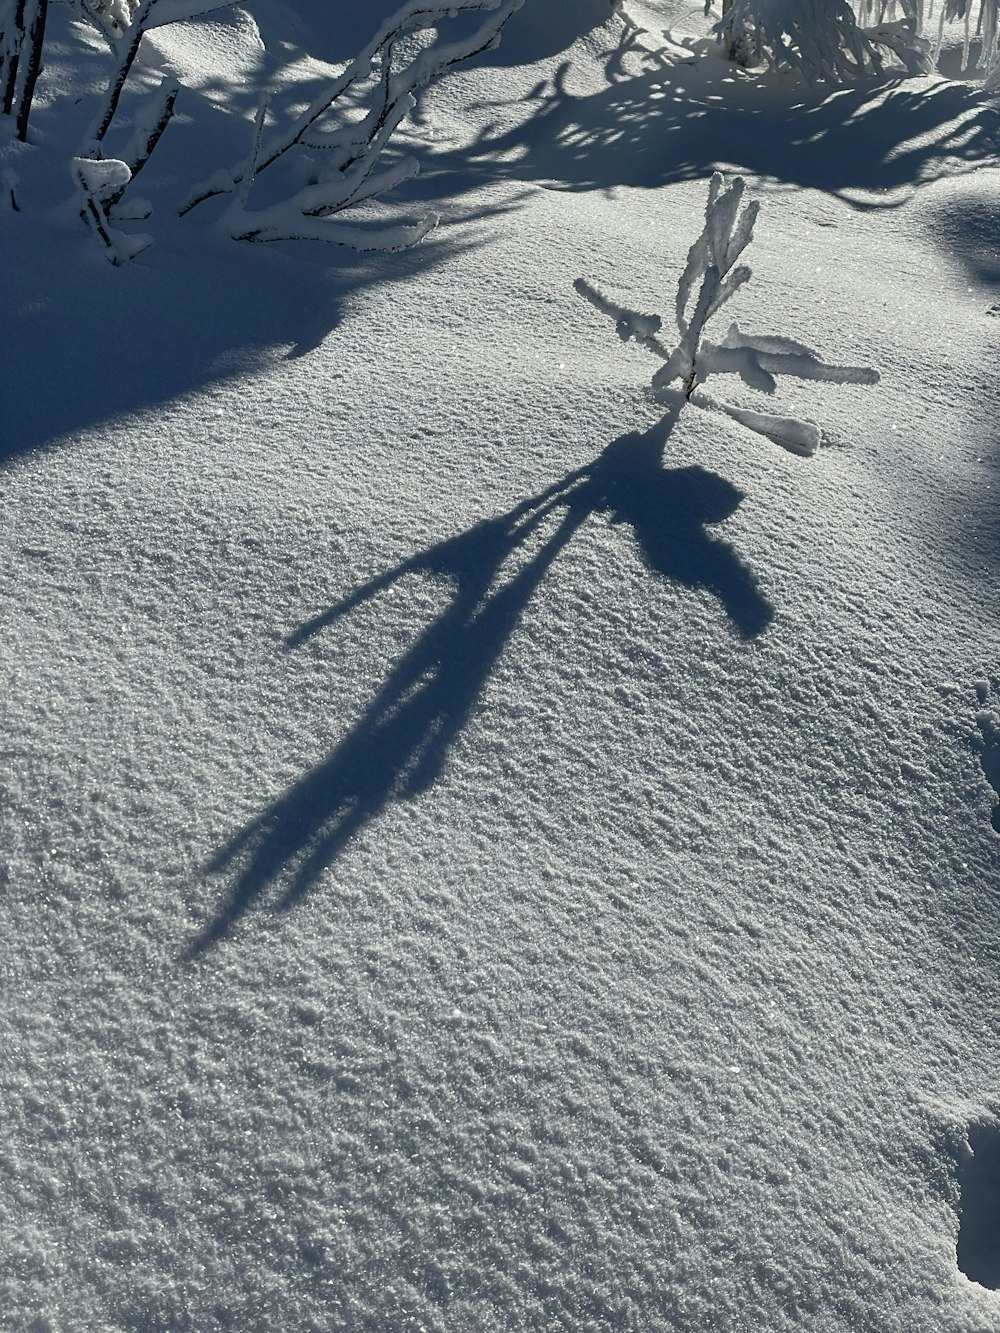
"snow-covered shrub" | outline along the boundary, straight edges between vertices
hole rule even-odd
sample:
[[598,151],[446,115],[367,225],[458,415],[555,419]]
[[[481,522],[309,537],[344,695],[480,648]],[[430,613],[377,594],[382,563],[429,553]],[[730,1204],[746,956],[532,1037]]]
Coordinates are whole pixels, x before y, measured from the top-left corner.
[[680,381],[685,399],[698,405],[719,408],[738,421],[793,452],[808,456],[815,452],[821,440],[821,430],[814,422],[762,413],[718,402],[696,392],[712,374],[736,374],[749,386],[770,395],[777,389],[775,375],[784,374],[806,380],[861,384],[877,383],[879,374],[871,368],[832,365],[821,361],[807,346],[785,337],[747,335],[733,322],[721,342],[715,343],[704,336],[708,321],[752,278],[751,268],[736,262],[751,240],[759,206],[755,201],[745,202],[745,181],[737,176],[728,187],[721,173],[715,173],[710,184],[703,231],[689,251],[687,263],[678,284],[674,311],[680,340],[670,349],[660,338],[662,318],[616,305],[583,278],[575,280],[575,290],[602,313],[614,319],[621,340],[638,342],[666,362],[653,376],[652,389],[662,396],[675,381]]
[[[394,134],[415,104],[415,92],[456,66],[497,45],[502,27],[525,0],[405,0],[361,52],[306,110],[283,125],[271,126],[267,101],[258,109],[249,158],[231,171],[220,171],[191,194],[181,213],[219,194],[233,196],[224,220],[234,238],[246,240],[322,239],[360,248],[397,248],[417,242],[437,221],[431,214],[413,225],[368,230],[335,217],[364,202],[379,198],[419,170],[414,160],[387,152]],[[66,161],[82,200],[81,213],[116,265],[150,244],[149,236],[129,238],[113,224],[149,215],[152,206],[125,196],[171,121],[179,89],[173,79],[165,79],[144,106],[129,108],[132,134],[128,145],[106,154],[105,141],[117,118],[119,104],[147,32],[234,6],[239,0],[62,0],[93,25],[108,49],[107,77],[95,117]],[[0,0],[0,112],[16,118],[16,136],[25,142],[33,91],[42,68],[48,0]],[[8,170],[2,181],[5,208],[20,209],[13,176]],[[298,156],[283,182],[280,171],[269,172],[266,192],[254,191],[263,172]]]
[[[363,249],[392,249],[414,244],[436,224],[431,214],[412,226],[384,227],[369,231],[343,222],[337,215],[384,194],[420,170],[414,158],[400,157],[385,166],[384,155],[396,130],[415,104],[414,93],[461,63],[497,45],[502,28],[524,0],[409,0],[377,30],[369,44],[298,118],[267,135],[267,103],[259,108],[249,159],[229,172],[222,171],[196,188],[181,214],[220,194],[234,195],[223,222],[237,240],[320,239]],[[253,185],[264,172],[295,153],[315,153],[316,172],[308,185],[293,189],[278,202],[254,210],[250,205]],[[442,34],[447,21],[475,11],[489,15],[471,32],[450,41]]]
[[[109,259],[116,265],[134,257],[152,243],[150,235],[132,236],[114,230],[113,209],[121,212],[123,195],[135,176],[142,170],[171,120],[179,88],[174,79],[165,79],[150,101],[133,116],[133,131],[123,159],[104,157],[103,142],[114,121],[120,99],[144,37],[149,30],[233,6],[237,0],[110,0],[98,4],[96,0],[80,0],[81,8],[106,39],[112,59],[105,91],[96,117],[69,168],[85,199],[81,213],[105,248]],[[152,208],[136,201],[125,216],[147,217]],[[128,23],[122,30],[117,26],[122,20]]]
[[[965,66],[974,34],[982,41],[979,66],[989,74],[998,67],[998,15],[1000,0],[939,0],[939,8],[924,0],[788,0],[730,0],[713,29],[737,58],[795,70],[808,80],[840,81],[869,77],[882,72],[887,55],[895,58],[912,74],[928,72],[937,60],[946,24],[959,21],[965,24]],[[710,12],[712,0],[706,0],[706,13]]]
[[[919,34],[915,0],[902,0],[902,16],[887,22],[888,4],[881,4],[879,21],[867,28],[846,0],[732,0],[732,5],[714,27],[717,34],[723,36],[739,59],[797,70],[809,81],[822,80],[839,81],[870,77],[880,73],[884,63],[883,49],[889,49],[905,64],[910,73],[926,72],[930,64],[931,44]],[[863,0],[862,9],[871,10],[872,4]]]

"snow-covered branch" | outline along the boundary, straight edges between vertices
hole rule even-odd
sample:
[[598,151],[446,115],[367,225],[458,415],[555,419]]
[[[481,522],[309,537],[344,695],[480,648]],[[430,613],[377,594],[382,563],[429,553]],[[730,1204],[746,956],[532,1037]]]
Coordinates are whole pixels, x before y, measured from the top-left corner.
[[72,173],[83,197],[81,215],[94,232],[111,263],[116,266],[132,259],[151,244],[151,236],[120,233],[112,224],[109,217],[113,200],[120,199],[130,179],[130,172],[126,162],[114,159],[75,158],[71,164]]
[[[181,210],[182,216],[212,197],[228,194],[236,196],[226,213],[225,224],[236,239],[264,241],[309,238],[368,248],[394,248],[415,243],[435,224],[430,215],[411,227],[393,227],[380,232],[367,232],[356,226],[344,227],[330,219],[361,202],[379,197],[416,173],[417,163],[406,157],[384,166],[382,158],[400,124],[413,108],[417,91],[456,66],[497,45],[502,28],[524,0],[451,0],[450,4],[408,0],[377,32],[364,49],[303,113],[268,137],[263,134],[264,116],[258,117],[254,147],[247,161],[228,172],[220,172],[197,187]],[[248,202],[253,181],[295,149],[318,154],[321,163],[311,183],[269,206],[252,210]],[[450,41],[441,36],[443,25],[461,14],[478,13],[488,16],[471,32]],[[432,33],[419,44],[415,34]]]
[[678,284],[675,311],[679,340],[670,352],[658,336],[663,322],[658,315],[644,315],[613,302],[582,278],[573,283],[578,293],[603,314],[614,320],[620,338],[638,342],[666,362],[652,378],[653,391],[662,394],[679,379],[686,400],[704,406],[719,408],[743,424],[792,451],[809,456],[818,448],[822,432],[814,423],[752,411],[713,401],[698,391],[712,374],[736,374],[750,387],[770,395],[776,391],[776,375],[789,375],[800,379],[845,384],[875,384],[879,375],[873,368],[835,365],[824,361],[805,345],[787,337],[746,335],[734,321],[722,341],[714,344],[704,336],[708,321],[752,278],[751,268],[737,261],[751,241],[759,205],[747,200],[744,180],[737,176],[728,187],[721,173],[715,173],[710,183],[703,230],[691,248]]
[[635,340],[666,360],[670,354],[656,336],[662,327],[662,321],[659,315],[646,315],[618,305],[583,278],[577,278],[574,283],[575,290],[601,313],[615,320],[617,333],[623,341]]

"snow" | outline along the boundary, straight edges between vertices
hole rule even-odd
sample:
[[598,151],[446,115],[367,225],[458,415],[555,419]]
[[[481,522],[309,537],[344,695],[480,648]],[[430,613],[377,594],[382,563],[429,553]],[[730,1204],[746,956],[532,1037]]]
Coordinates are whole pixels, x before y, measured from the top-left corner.
[[[58,141],[77,151],[57,90],[75,86],[66,38],[39,85],[35,142],[0,147],[21,210],[0,212],[0,266],[7,334],[0,363],[0,623],[3,627],[2,905],[0,1305],[12,1330],[711,1330],[1000,1330],[995,1179],[998,1144],[1000,619],[997,610],[996,163],[988,99],[940,77],[824,94],[774,76],[735,75],[705,40],[711,19],[672,0],[625,0],[644,33],[622,51],[623,23],[529,0],[494,53],[423,93],[405,146],[423,165],[377,220],[405,227],[432,206],[441,223],[413,250],[364,256],[320,244],[237,245],[206,215],[175,216],[192,183],[248,152],[271,36],[238,9],[157,33],[143,96],[169,71],[183,85],[172,124],[141,175],[155,244],[115,269],[78,218],[71,177],[43,173]],[[797,458],[722,413],[650,400],[649,363],[573,292],[578,275],[631,304],[675,291],[715,167],[741,173],[761,209],[750,254],[755,278],[730,304],[747,336],[777,335],[881,373],[879,385],[783,382],[774,406],[824,427],[818,452]],[[336,37],[326,9],[299,0],[289,57],[311,82]],[[215,41],[223,68],[246,77],[230,102],[210,78]],[[85,129],[95,104],[95,49],[76,113]],[[748,413],[764,400],[728,376],[724,394]]]

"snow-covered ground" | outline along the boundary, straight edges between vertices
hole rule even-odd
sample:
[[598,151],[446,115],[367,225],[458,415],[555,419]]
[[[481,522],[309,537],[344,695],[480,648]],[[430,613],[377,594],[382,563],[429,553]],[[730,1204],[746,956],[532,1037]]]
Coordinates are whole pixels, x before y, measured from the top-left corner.
[[[528,0],[496,52],[426,92],[407,135],[425,168],[397,197],[406,218],[432,205],[443,221],[415,250],[366,256],[319,245],[239,246],[200,216],[170,217],[191,178],[243,152],[266,60],[255,21],[242,9],[153,35],[149,59],[183,74],[188,96],[147,170],[156,244],[131,265],[112,269],[42,167],[77,67],[51,62],[31,151],[6,149],[23,182],[20,212],[0,216],[3,699],[0,1326],[14,1330],[531,1331],[1000,1330],[1000,844],[993,814],[1000,777],[997,116],[971,85],[934,78],[831,93],[736,71],[701,41],[708,21],[675,0],[625,0],[640,38],[599,5]],[[719,413],[654,403],[644,391],[656,363],[573,293],[581,274],[623,303],[667,316],[714,167],[742,171],[763,208],[749,256],[755,278],[730,307],[748,330],[799,337],[829,359],[879,368],[876,387],[784,383],[779,408],[821,422],[826,443],[812,460],[792,456]],[[365,36],[262,1],[249,7],[272,53],[282,30],[305,72],[348,58]]]

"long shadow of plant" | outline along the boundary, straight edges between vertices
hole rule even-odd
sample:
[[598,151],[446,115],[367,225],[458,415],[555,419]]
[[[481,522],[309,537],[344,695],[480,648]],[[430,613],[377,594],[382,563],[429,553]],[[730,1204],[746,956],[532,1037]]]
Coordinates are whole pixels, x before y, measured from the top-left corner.
[[[220,940],[272,883],[286,881],[279,906],[289,909],[334,861],[351,838],[393,801],[410,799],[427,790],[442,772],[448,754],[529,601],[557,557],[590,516],[602,513],[631,526],[648,568],[692,588],[703,587],[719,598],[740,637],[751,638],[764,630],[774,614],[751,573],[728,544],[707,534],[705,527],[730,517],[744,497],[732,484],[699,466],[662,469],[664,447],[679,410],[675,408],[651,431],[620,436],[592,462],[499,517],[486,520],[381,575],[290,635],[286,645],[293,649],[405,575],[421,571],[453,581],[454,597],[389,675],[365,713],[325,761],[304,776],[215,856],[207,870],[218,874],[239,865],[229,900],[191,948],[193,956]],[[536,552],[506,582],[499,579],[505,562],[533,537],[541,541]]]

